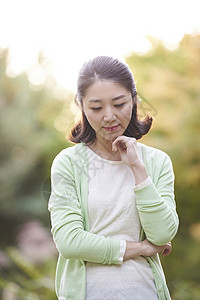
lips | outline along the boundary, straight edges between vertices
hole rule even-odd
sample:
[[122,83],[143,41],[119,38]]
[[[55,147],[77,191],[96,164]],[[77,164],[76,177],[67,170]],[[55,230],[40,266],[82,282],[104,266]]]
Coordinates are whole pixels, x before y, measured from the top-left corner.
[[116,126],[108,127],[102,127],[107,131],[116,131],[118,129],[119,125],[114,125]]

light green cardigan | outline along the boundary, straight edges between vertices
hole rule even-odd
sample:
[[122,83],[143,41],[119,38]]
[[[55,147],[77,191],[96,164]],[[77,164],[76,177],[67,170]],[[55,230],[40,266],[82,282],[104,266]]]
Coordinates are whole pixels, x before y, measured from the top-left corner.
[[[120,248],[120,242],[109,237],[99,236],[89,232],[89,227],[87,206],[88,190],[88,159],[85,143],[81,143],[72,147],[65,149],[58,154],[53,162],[51,172],[51,178],[52,190],[49,202],[49,208],[51,216],[52,230],[53,237],[57,248],[59,252],[56,274],[56,293],[59,300],[84,300],[86,287],[86,261],[103,264],[119,264]],[[151,178],[153,183],[135,191],[137,207],[142,225],[141,234],[141,241],[146,236],[149,241],[156,245],[162,245],[172,240],[177,232],[178,226],[178,217],[176,211],[174,197],[174,175],[172,165],[169,156],[160,150],[141,144],[143,158],[148,174]],[[158,254],[150,257],[146,257],[152,269],[159,300],[171,299],[169,293]]]

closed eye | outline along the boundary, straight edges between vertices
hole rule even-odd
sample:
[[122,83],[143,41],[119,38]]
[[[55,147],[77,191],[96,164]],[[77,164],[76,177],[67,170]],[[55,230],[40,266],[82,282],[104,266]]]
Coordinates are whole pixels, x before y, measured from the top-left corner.
[[[91,110],[98,111],[102,109],[102,107],[94,107],[90,109],[93,109]],[[122,107],[125,103],[120,103],[122,104],[118,104],[114,105],[117,109],[118,108]]]
[[122,107],[125,103],[120,103],[122,104],[118,104],[114,106],[116,107],[119,108],[117,107]]
[[90,108],[93,110],[97,111],[101,109],[101,107],[96,107],[98,108]]

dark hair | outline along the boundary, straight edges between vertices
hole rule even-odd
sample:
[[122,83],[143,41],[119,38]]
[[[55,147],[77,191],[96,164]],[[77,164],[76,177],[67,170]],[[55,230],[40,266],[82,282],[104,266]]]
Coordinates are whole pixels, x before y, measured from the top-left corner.
[[[137,113],[137,103],[138,97],[134,81],[133,75],[131,71],[127,65],[114,58],[106,56],[99,56],[95,58],[90,60],[83,65],[79,73],[77,84],[77,93],[75,97],[75,102],[81,106],[81,109],[83,104],[82,99],[86,94],[87,89],[97,80],[106,80],[121,84],[131,93],[133,100],[133,106],[131,119],[129,124],[127,128],[123,134],[129,137],[133,137],[139,139],[149,131],[151,127],[152,123],[152,118],[148,114],[144,120],[139,120]],[[69,138],[72,142],[77,143],[83,142],[88,143],[93,143],[96,138],[96,134],[94,130],[89,123],[85,114],[82,109],[82,119],[79,123],[75,125],[71,132],[71,134]]]

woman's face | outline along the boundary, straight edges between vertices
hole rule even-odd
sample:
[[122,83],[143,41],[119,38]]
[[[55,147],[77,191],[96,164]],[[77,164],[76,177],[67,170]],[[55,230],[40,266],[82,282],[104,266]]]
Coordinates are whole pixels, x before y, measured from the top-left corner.
[[112,142],[114,140],[119,136],[122,135],[128,126],[131,119],[133,103],[132,97],[130,92],[122,85],[111,81],[106,81],[98,80],[87,89],[86,94],[83,98],[83,110],[86,116],[88,121],[92,127],[95,131],[97,140],[102,141],[104,140]]

